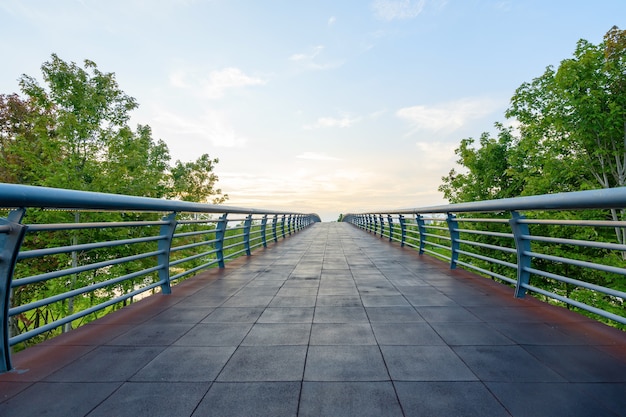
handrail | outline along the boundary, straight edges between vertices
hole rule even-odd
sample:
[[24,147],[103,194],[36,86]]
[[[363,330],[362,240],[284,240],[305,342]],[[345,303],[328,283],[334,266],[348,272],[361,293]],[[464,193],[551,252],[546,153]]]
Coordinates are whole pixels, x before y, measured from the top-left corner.
[[[418,250],[420,254],[427,254],[448,261],[452,270],[458,266],[515,286],[514,296],[521,298],[529,291],[544,297],[548,302],[560,302],[626,326],[624,279],[626,275],[626,243],[620,242],[615,231],[626,227],[624,219],[616,219],[610,214],[626,209],[626,187],[608,189],[594,190],[414,208],[373,211],[343,215],[343,220],[369,232]],[[607,308],[600,308],[591,300],[604,297]],[[400,232],[382,232],[392,227],[401,227]],[[574,238],[572,228],[577,228],[579,236]],[[596,218],[589,218],[590,214],[595,214]]]
[[0,183],[0,206],[7,217],[0,217],[0,373],[11,369],[11,351],[13,346],[49,332],[57,332],[62,328],[66,330],[83,321],[159,289],[162,294],[170,294],[172,283],[210,267],[225,267],[225,262],[241,255],[250,256],[253,249],[296,233],[321,220],[317,214],[247,208],[111,194]]

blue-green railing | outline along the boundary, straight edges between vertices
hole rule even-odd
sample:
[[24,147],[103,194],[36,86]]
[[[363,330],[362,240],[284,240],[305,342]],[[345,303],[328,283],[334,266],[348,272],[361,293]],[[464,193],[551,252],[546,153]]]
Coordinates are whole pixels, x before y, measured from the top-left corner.
[[[623,241],[626,223],[623,219],[626,197],[626,188],[617,188],[436,206],[431,207],[391,210],[345,215],[343,220],[384,238],[417,249],[420,254],[428,254],[448,261],[452,269],[459,266],[513,285],[515,297],[524,297],[527,291],[582,309],[622,324],[626,324],[626,311],[624,303],[626,299],[626,246]],[[597,299],[603,299],[610,309],[598,307]]]
[[263,210],[137,197],[7,184],[0,184],[0,208],[4,209],[0,217],[0,330],[2,341],[0,348],[0,373],[11,369],[10,353],[12,346],[48,332],[66,330],[91,316],[155,291],[170,294],[172,283],[209,267],[224,267],[226,261],[241,255],[250,255],[253,250],[291,235],[320,220],[315,214]]

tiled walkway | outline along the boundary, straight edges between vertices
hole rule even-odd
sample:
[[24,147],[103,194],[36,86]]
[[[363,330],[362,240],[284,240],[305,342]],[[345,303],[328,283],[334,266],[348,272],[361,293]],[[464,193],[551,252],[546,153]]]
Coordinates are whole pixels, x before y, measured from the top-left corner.
[[463,271],[450,271],[446,265],[342,223],[320,223],[269,248],[227,265],[225,271],[210,271],[175,287],[171,296],[156,295],[78,330],[14,356],[15,371],[0,376],[0,416],[272,416],[607,416],[626,415],[626,334],[564,310],[529,299],[515,300],[511,289]]

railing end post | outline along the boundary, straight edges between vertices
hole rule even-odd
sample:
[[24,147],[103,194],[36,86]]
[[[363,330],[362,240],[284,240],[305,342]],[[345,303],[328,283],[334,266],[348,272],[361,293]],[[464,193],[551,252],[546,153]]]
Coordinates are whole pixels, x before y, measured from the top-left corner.
[[527,255],[531,249],[531,245],[530,240],[526,238],[530,233],[528,225],[525,223],[519,222],[526,217],[515,211],[511,211],[511,218],[509,221],[514,237],[516,247],[517,259],[517,277],[514,298],[524,298],[526,293],[526,287],[530,281],[530,274],[528,270],[531,266],[531,257]]

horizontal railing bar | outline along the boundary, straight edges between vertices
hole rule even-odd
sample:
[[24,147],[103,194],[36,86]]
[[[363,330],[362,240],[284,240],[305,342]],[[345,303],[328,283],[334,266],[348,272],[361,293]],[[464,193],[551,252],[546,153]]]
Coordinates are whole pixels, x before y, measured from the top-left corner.
[[20,252],[18,255],[17,259],[20,260],[46,256],[57,254],[92,250],[107,247],[114,247],[129,244],[133,244],[151,242],[165,239],[167,237],[159,235],[160,236],[153,236],[141,238],[137,238],[120,240],[85,244],[81,244],[42,249],[38,249]]
[[0,183],[1,205],[8,208],[30,207],[79,210],[86,209],[95,210],[130,211],[185,212],[214,213],[256,214],[263,215],[268,214],[289,215],[294,213],[286,211],[256,209],[219,205],[215,205],[182,201],[101,193],[12,184]]
[[602,220],[559,220],[539,219],[526,218],[518,220],[520,224],[554,225],[584,226],[598,227],[626,227],[626,221]]
[[502,246],[497,246],[489,244],[478,242],[471,241],[460,239],[456,240],[460,243],[466,244],[470,246],[482,247],[483,248],[488,249],[495,250],[508,253],[515,254],[517,253],[516,249]]
[[511,268],[516,270],[517,269],[517,265],[509,262],[481,255],[472,252],[461,250],[456,251],[460,254],[462,254],[478,259],[497,264]]
[[523,284],[523,287],[526,289],[545,296],[562,302],[585,310],[590,312],[617,322],[622,324],[626,324],[626,318],[594,307],[584,303],[541,289],[528,284]]
[[175,239],[186,237],[190,237],[194,236],[205,235],[213,233],[213,234],[216,233],[216,229],[206,229],[208,230],[203,230],[187,232],[176,233],[172,236],[174,240]]
[[512,240],[514,236],[513,235],[512,233],[493,232],[491,231],[470,230],[466,229],[455,229],[455,230],[470,234],[479,235],[489,236],[494,237],[498,237],[510,239]]
[[367,214],[427,214],[438,213],[442,214],[453,213],[480,212],[504,212],[533,210],[546,211],[576,209],[620,209],[626,207],[626,190],[623,186],[613,188],[567,192],[530,196],[507,198],[483,201],[451,204],[417,208],[391,209],[392,210],[370,212]]
[[606,249],[620,251],[626,251],[626,245],[607,242],[601,242],[587,241],[572,239],[560,238],[556,238],[541,236],[525,235],[521,235],[520,238],[526,240],[544,242],[549,243],[562,244],[586,247],[602,249]]
[[516,284],[516,280],[498,273],[481,268],[476,266],[469,263],[458,260],[457,263],[458,264],[482,273],[486,275],[495,277],[499,279],[514,285]]
[[9,309],[9,316],[14,316],[30,310],[54,303],[86,293],[90,292],[122,282],[129,280],[155,272],[163,268],[163,264],[157,266],[138,271],[118,277],[69,291],[31,303],[14,307]]
[[105,267],[147,258],[157,256],[165,252],[160,250],[136,255],[129,256],[96,263],[68,269],[46,273],[30,277],[16,279],[11,282],[11,289],[33,283],[46,281],[52,279],[98,269]]
[[162,285],[162,282],[157,282],[114,299],[104,302],[92,307],[73,314],[39,327],[27,332],[9,338],[10,346],[13,346],[28,339],[51,330],[80,318],[81,318],[115,304]]
[[543,254],[534,252],[530,252],[524,251],[524,255],[531,256],[537,258],[576,266],[593,269],[605,272],[613,273],[621,275],[626,275],[626,269],[624,268],[615,267],[591,262],[577,260],[573,259],[550,255]]
[[456,216],[455,221],[459,222],[470,223],[491,223],[504,224],[508,224],[508,219],[504,219],[482,218],[473,218],[457,217]]
[[82,223],[68,223],[46,224],[30,224],[26,225],[29,233],[35,232],[48,231],[76,230],[85,229],[119,228],[157,226],[167,224],[165,221],[130,221],[126,222],[104,222]]
[[218,238],[213,240],[197,242],[196,242],[189,244],[173,247],[170,250],[171,254],[172,253],[179,251],[191,249],[197,247],[209,245],[214,243],[218,241]]
[[190,275],[194,273],[207,268],[220,262],[216,259],[199,266],[198,266],[186,271],[182,272],[171,277],[170,278],[171,281],[175,281],[185,276]]
[[170,261],[170,266],[174,266],[188,262],[192,261],[193,260],[205,257],[218,252],[217,248],[212,250],[208,251],[198,254],[193,255],[183,258],[172,261]]
[[598,292],[616,297],[623,299],[626,299],[626,293],[621,291],[610,289],[612,288],[603,287],[575,279],[566,277],[556,274],[540,270],[533,268],[524,268],[525,271],[548,278],[556,280],[562,282],[589,289]]

